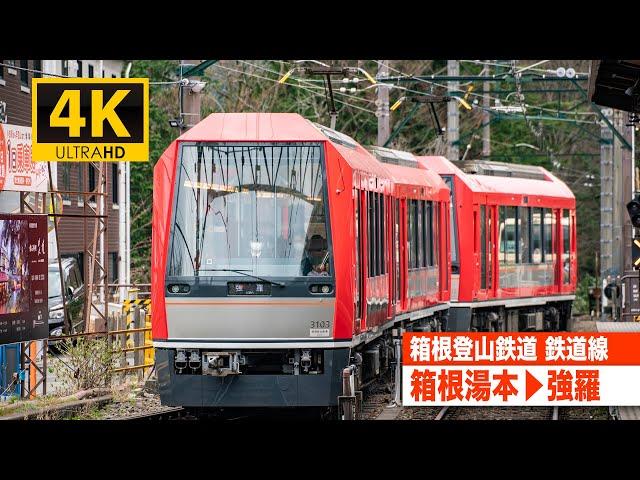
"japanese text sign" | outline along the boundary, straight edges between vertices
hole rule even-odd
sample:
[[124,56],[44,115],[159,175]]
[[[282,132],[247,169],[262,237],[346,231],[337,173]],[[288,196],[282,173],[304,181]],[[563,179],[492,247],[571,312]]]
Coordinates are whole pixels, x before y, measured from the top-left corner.
[[454,333],[434,332],[430,333],[405,333],[403,337],[403,404],[407,406],[434,405],[539,406],[553,405],[639,405],[640,398],[640,334],[628,333]]

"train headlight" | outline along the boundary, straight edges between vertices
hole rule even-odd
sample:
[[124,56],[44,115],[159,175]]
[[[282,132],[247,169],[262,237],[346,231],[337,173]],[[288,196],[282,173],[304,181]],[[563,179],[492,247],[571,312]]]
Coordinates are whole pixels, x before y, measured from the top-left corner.
[[189,285],[185,284],[172,284],[167,286],[168,291],[175,294],[180,293],[189,293],[190,289]]
[[314,284],[310,285],[309,290],[312,294],[330,294],[333,290],[333,285],[329,284]]

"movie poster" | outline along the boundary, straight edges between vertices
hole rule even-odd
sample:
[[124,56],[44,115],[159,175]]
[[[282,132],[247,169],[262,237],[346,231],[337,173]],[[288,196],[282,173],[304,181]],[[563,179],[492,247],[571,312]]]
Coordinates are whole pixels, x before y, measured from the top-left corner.
[[48,338],[48,287],[47,283],[48,261],[47,215],[26,215],[0,214],[0,344],[12,343],[31,340]]

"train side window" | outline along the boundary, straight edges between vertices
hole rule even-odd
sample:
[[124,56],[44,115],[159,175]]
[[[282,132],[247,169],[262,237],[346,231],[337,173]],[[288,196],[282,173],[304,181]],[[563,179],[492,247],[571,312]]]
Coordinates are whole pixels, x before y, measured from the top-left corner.
[[417,261],[416,268],[422,268],[424,264],[425,252],[425,247],[422,233],[424,228],[425,216],[425,210],[424,201],[420,200],[416,200],[417,210],[417,214],[416,243],[418,249],[416,259],[417,257]]
[[360,285],[360,273],[362,257],[361,257],[360,234],[360,191],[356,189],[355,194],[356,194],[354,204],[354,232],[356,252],[355,277],[355,291],[354,314],[354,318],[360,318],[361,306],[360,296],[361,292]]
[[400,254],[400,203],[399,199],[395,199],[394,231],[394,243],[393,248],[395,252],[395,294],[396,302],[400,300]]
[[530,213],[531,209],[528,207],[518,207],[518,226],[517,230],[518,246],[518,263],[522,264],[531,263],[530,234]]
[[380,243],[381,247],[379,252],[380,260],[380,266],[379,273],[384,275],[386,272],[386,249],[385,234],[386,230],[385,228],[386,224],[385,213],[385,197],[383,194],[379,194],[379,207],[380,229],[379,233]]
[[517,207],[508,206],[499,208],[499,231],[500,253],[500,263],[505,265],[510,264],[515,264],[517,256],[517,238],[516,223]]
[[571,226],[569,210],[563,208],[562,213],[562,228],[563,234],[562,257],[563,281],[566,284],[570,282],[570,244]]
[[430,209],[431,213],[432,220],[430,224],[432,227],[432,231],[430,237],[432,239],[431,244],[431,252],[432,260],[431,265],[436,267],[439,263],[438,259],[439,251],[439,245],[440,239],[439,235],[440,227],[439,220],[440,222],[440,202],[433,202]]
[[433,238],[432,234],[433,228],[432,201],[426,201],[428,202],[423,202],[425,206],[424,219],[424,226],[422,234],[423,236],[423,243],[425,247],[424,260],[423,267],[433,266],[433,261],[432,242]]
[[542,263],[543,259],[543,231],[542,226],[543,214],[541,208],[532,208],[531,235],[532,233],[531,242],[531,258],[533,263],[536,264]]
[[550,209],[545,208],[543,211],[544,218],[543,223],[543,232],[542,236],[543,252],[543,260],[546,264],[553,261],[552,222],[552,213]]
[[367,223],[368,227],[367,230],[368,262],[368,277],[372,277],[375,276],[375,260],[374,254],[376,246],[375,245],[375,227],[374,204],[374,196],[373,192],[367,192]]
[[486,289],[486,225],[486,209],[485,205],[480,205],[480,221],[479,219],[480,226],[480,256],[481,284],[480,289]]
[[410,260],[411,258],[410,268],[414,269],[419,267],[418,258],[418,251],[419,247],[418,242],[418,200],[410,200],[410,216],[409,220],[410,226]]

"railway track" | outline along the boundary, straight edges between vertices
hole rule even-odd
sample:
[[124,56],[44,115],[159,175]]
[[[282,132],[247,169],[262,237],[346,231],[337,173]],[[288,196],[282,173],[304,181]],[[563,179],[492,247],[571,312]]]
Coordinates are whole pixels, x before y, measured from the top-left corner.
[[560,411],[558,407],[467,407],[444,406],[439,409],[433,420],[439,421],[444,420],[555,420],[559,420],[560,416]]

